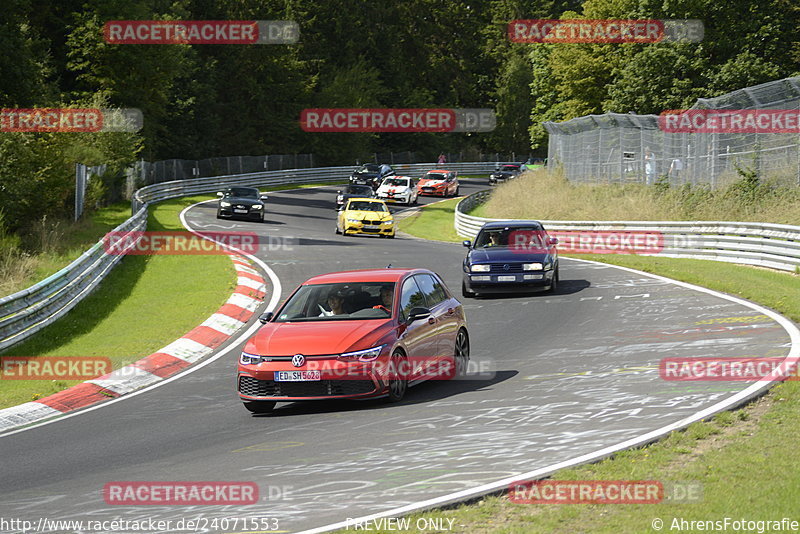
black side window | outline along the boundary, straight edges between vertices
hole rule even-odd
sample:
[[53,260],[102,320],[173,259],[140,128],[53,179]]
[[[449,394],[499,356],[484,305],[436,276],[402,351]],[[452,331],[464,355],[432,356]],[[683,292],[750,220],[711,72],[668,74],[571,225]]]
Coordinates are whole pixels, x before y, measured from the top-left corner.
[[400,305],[400,317],[401,321],[405,321],[408,317],[409,313],[412,308],[420,306],[424,307],[426,303],[425,297],[422,291],[417,284],[415,280],[416,277],[411,277],[404,282],[402,287]]
[[445,299],[445,293],[441,285],[436,282],[433,277],[427,274],[422,274],[415,277],[425,297],[427,303],[427,307],[433,308]]

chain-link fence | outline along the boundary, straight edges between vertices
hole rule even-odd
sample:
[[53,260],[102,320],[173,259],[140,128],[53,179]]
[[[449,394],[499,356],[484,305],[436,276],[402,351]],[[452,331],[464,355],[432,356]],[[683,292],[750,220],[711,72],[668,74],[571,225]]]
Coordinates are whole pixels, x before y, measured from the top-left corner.
[[[756,171],[759,177],[769,177],[800,185],[800,130],[793,133],[758,133],[692,132],[672,133],[660,129],[657,115],[607,114],[581,117],[560,123],[548,122],[543,124],[549,134],[548,166],[562,166],[568,180],[579,182],[627,183],[631,182],[654,183],[658,180],[668,180],[671,185],[706,183],[714,187],[728,183],[744,172]],[[726,110],[767,109],[800,110],[800,76],[738,90],[712,99],[699,99],[692,109]]]

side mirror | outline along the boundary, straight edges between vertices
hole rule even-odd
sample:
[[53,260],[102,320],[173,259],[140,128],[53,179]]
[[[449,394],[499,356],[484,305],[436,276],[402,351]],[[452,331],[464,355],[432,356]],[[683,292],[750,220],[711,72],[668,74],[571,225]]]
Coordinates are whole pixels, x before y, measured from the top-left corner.
[[222,197],[224,196],[222,192],[218,192],[217,191],[216,196],[221,198]]
[[266,312],[259,316],[259,320],[262,324],[266,324],[268,322],[274,317],[274,312]]
[[548,242],[549,242],[550,245],[557,245],[559,242],[558,238],[554,237],[550,237]]
[[342,191],[341,190],[337,190],[337,195],[342,193]]
[[414,322],[414,321],[427,318],[431,315],[431,311],[427,308],[423,307],[413,307],[409,312],[408,319],[408,323]]
[[259,199],[263,201],[268,199],[268,196],[264,194],[265,195],[260,195]]
[[472,244],[470,240],[465,240],[461,242],[464,247],[470,248],[472,245]]

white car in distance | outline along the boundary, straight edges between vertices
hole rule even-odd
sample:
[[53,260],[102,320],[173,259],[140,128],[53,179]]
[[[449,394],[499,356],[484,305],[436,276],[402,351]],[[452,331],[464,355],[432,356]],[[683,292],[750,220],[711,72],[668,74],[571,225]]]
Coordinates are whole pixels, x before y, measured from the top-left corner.
[[418,193],[416,185],[412,177],[404,176],[389,176],[383,180],[376,192],[378,198],[390,203],[402,203],[407,205],[416,204]]

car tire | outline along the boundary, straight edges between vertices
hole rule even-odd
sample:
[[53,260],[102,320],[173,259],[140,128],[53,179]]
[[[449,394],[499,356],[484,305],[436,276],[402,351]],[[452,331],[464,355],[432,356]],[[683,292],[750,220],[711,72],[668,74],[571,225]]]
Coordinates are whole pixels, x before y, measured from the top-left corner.
[[476,297],[476,293],[467,289],[466,285],[463,281],[462,284],[462,296],[466,298],[474,298]]
[[216,218],[218,219],[222,219],[222,217],[219,211],[217,211]]
[[262,212],[260,219],[259,220],[260,223],[264,223],[265,220],[264,215]]
[[339,229],[338,224],[336,224],[335,229],[335,234],[340,236],[341,232]]
[[395,234],[391,234],[387,236],[389,239],[393,239],[395,238]]
[[559,281],[559,272],[558,265],[556,265],[555,271],[550,285],[549,286],[547,291],[551,293],[555,292],[557,290]]
[[470,356],[470,347],[468,334],[465,329],[460,329],[458,332],[455,343],[454,352],[454,377],[456,378],[465,376],[467,374],[468,364]]
[[404,353],[399,350],[395,350],[392,354],[390,362],[390,373],[394,373],[397,375],[394,380],[390,378],[388,382],[388,389],[387,402],[398,402],[402,400],[408,388],[408,381],[405,375],[405,370],[407,366],[407,359]]
[[455,191],[454,197],[455,196],[459,196],[459,187],[457,187]]
[[269,413],[275,408],[276,402],[274,401],[243,401],[244,407],[249,411],[254,414],[264,414]]

